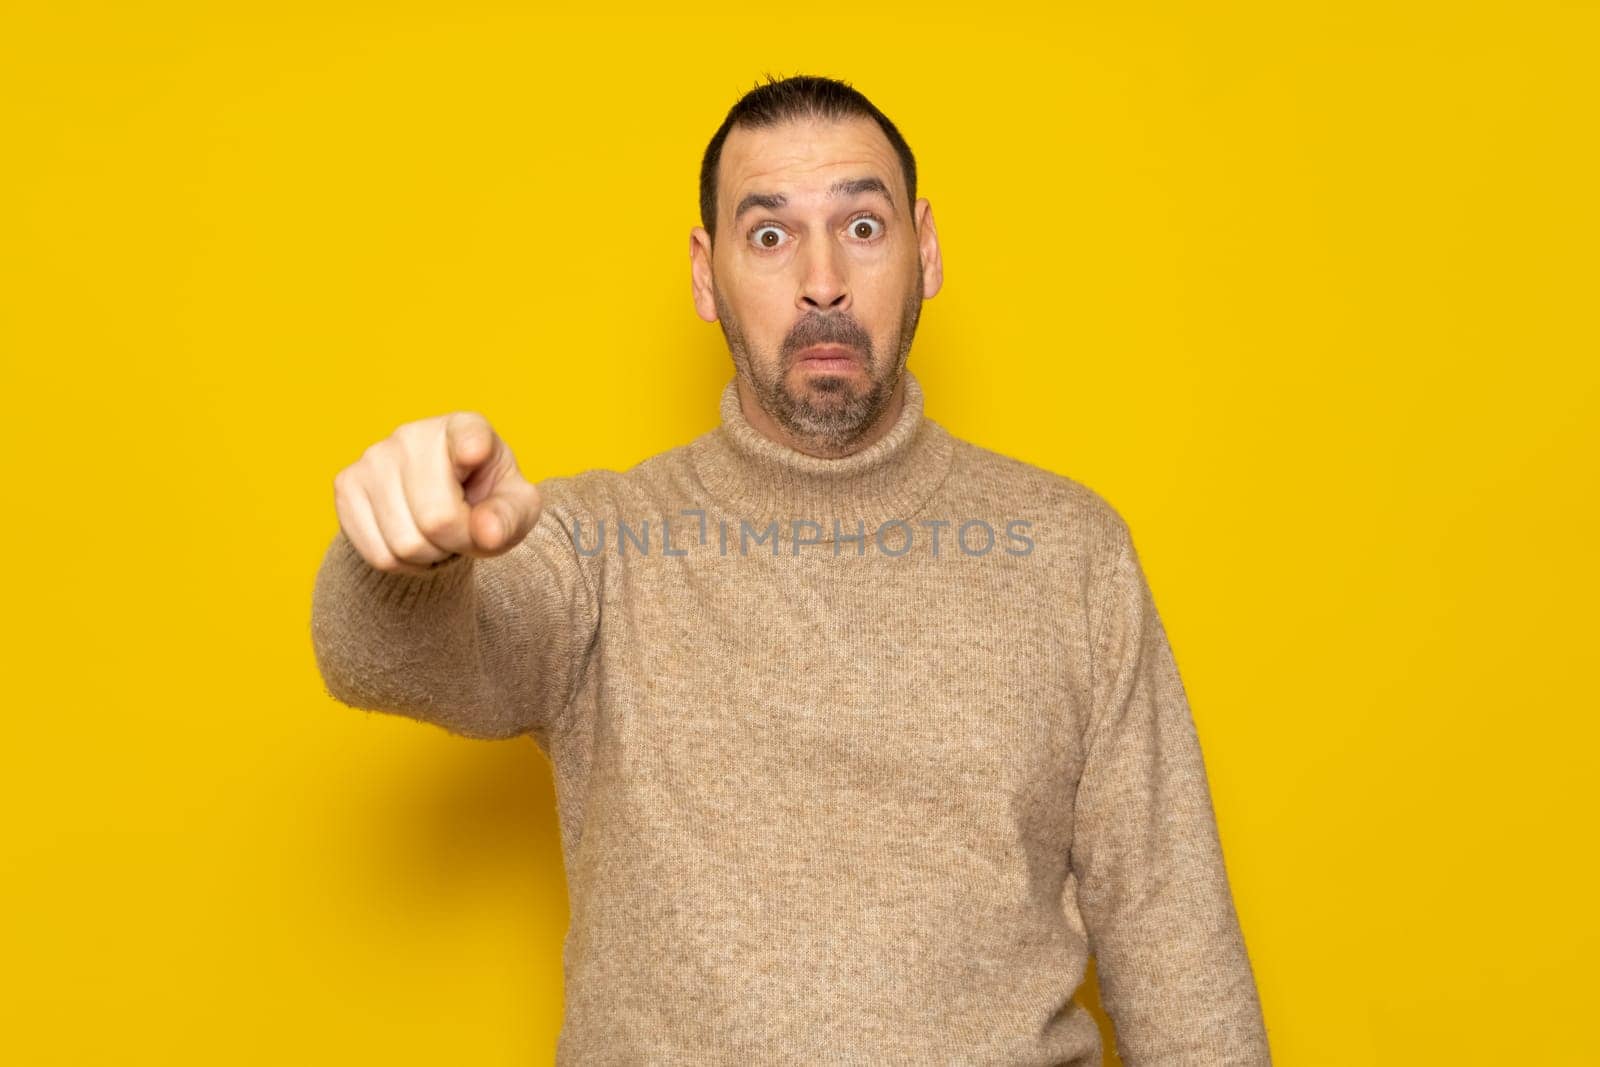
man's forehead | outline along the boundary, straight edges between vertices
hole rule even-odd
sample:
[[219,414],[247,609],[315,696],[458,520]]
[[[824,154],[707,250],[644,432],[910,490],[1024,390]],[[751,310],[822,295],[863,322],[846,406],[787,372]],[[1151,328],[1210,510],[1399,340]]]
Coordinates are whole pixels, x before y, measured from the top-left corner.
[[900,189],[898,158],[879,126],[867,118],[838,121],[812,120],[791,122],[768,128],[733,128],[726,139],[719,164],[726,204],[735,204],[747,191],[774,192],[812,188],[821,196],[832,181],[847,171],[853,177],[879,176],[891,189]]

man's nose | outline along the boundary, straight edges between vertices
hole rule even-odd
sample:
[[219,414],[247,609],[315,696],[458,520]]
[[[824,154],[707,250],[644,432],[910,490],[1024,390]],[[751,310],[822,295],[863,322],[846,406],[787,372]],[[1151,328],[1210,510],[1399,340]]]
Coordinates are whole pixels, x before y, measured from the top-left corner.
[[805,273],[796,306],[803,310],[846,310],[849,306],[849,286],[837,258],[837,250],[830,244],[820,243],[811,249],[805,260]]

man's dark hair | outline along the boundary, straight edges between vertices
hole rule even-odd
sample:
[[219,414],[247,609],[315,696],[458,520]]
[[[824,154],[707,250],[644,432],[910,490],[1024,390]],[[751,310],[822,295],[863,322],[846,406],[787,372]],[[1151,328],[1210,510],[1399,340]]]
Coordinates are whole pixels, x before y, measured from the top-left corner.
[[808,119],[842,120],[857,117],[874,119],[899,157],[909,197],[908,207],[916,201],[916,166],[912,151],[893,123],[861,93],[842,80],[801,74],[777,80],[768,74],[766,84],[758,84],[733,105],[705,151],[700,169],[700,210],[702,225],[714,243],[716,233],[717,183],[718,166],[726,137],[736,125],[748,128],[766,128],[789,121]]

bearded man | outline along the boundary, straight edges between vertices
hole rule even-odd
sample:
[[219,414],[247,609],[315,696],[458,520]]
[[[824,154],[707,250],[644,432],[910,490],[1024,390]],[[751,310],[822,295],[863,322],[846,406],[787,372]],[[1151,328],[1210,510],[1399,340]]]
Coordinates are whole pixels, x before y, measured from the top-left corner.
[[690,253],[694,308],[722,328],[736,373],[721,393],[717,428],[632,467],[526,481],[508,445],[476,411],[407,422],[334,478],[339,526],[315,580],[311,632],[327,691],[346,705],[414,717],[469,738],[531,737],[552,762],[572,915],[564,949],[565,1011],[556,1064],[1100,1064],[1097,1023],[1075,998],[1091,953],[1125,1064],[1270,1064],[1263,1018],[1220,847],[1201,749],[1172,652],[1124,518],[1087,485],[959,439],[925,415],[922,387],[907,365],[922,303],[942,287],[940,245],[911,151],[895,126],[858,91],[834,79],[800,76],[761,84],[734,105],[704,153]]

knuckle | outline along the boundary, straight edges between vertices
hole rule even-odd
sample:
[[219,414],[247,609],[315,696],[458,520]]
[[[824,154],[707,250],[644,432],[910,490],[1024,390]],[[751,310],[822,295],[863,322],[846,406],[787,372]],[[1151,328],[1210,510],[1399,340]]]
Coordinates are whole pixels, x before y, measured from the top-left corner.
[[402,561],[409,561],[423,558],[431,549],[429,543],[419,534],[407,534],[394,537],[390,545],[391,551]]
[[413,516],[414,521],[422,534],[429,539],[446,532],[452,527],[455,518],[453,510],[439,505],[423,505],[418,508]]

